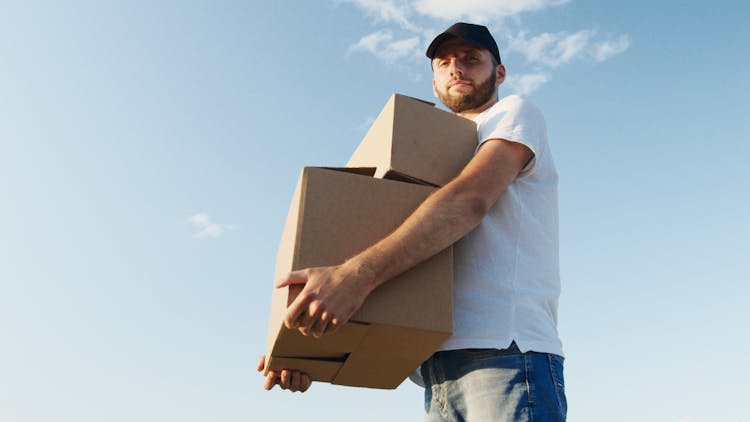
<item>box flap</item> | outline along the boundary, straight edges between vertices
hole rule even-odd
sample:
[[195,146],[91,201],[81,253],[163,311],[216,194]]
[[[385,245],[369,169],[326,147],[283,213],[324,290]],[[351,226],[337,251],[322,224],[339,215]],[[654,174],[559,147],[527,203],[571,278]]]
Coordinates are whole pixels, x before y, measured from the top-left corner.
[[333,380],[333,384],[352,385],[374,388],[394,389],[398,387],[404,379],[430,357],[435,350],[447,339],[449,333],[437,333],[392,326],[378,325],[373,325],[359,348],[350,355]]
[[266,375],[270,369],[276,371],[284,369],[292,369],[299,370],[307,374],[312,381],[332,382],[342,366],[344,362],[334,359],[330,360],[320,359],[291,358],[275,357],[271,357],[267,364]]
[[281,326],[272,352],[273,356],[302,358],[334,358],[342,356],[356,350],[368,331],[370,325],[361,323],[350,321],[334,333],[325,335],[319,339],[309,336],[305,336],[295,329],[291,329]]
[[431,186],[438,187],[438,186],[434,184],[405,174],[398,171],[392,170],[384,170],[381,172],[380,170],[376,170],[375,174],[374,172],[375,177],[386,179],[406,182]]
[[371,177],[375,175],[377,169],[374,167],[319,167],[325,169],[344,172],[362,175]]

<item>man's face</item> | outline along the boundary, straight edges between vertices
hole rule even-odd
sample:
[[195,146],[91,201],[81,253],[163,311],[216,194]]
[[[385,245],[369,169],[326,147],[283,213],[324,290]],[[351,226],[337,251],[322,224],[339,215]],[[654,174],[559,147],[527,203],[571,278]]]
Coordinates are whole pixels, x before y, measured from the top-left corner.
[[434,73],[433,86],[435,94],[448,108],[457,113],[468,111],[480,112],[490,105],[494,104],[497,97],[497,87],[504,79],[505,71],[502,65],[495,66],[491,54],[488,50],[479,48],[460,38],[453,38],[442,43],[436,53],[432,61],[432,65]]

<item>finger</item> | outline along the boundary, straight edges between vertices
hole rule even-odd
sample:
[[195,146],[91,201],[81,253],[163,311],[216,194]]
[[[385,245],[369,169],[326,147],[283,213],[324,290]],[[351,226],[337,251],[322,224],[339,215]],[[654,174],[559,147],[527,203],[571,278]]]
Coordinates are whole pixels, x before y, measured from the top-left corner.
[[265,379],[264,388],[266,390],[271,390],[273,387],[278,381],[277,377],[277,373],[274,371],[270,371],[266,377]]
[[307,374],[303,373],[301,375],[301,387],[300,392],[305,392],[309,388],[311,384],[311,380],[309,376]]
[[311,328],[311,335],[316,338],[320,338],[324,334],[325,334],[327,329],[331,322],[330,314],[324,310],[319,318]]
[[331,321],[326,330],[326,334],[331,334],[336,332],[339,330],[348,322],[349,318],[341,318],[334,316],[331,319]]
[[290,390],[293,392],[299,391],[301,388],[301,383],[300,385],[301,380],[300,371],[292,371],[291,377]]
[[339,329],[342,324],[341,320],[339,318],[333,317],[331,320],[330,324],[328,325],[324,334],[330,334],[335,333]]
[[290,384],[291,378],[291,372],[293,371],[286,370],[282,370],[281,372],[280,381],[279,385],[280,385],[282,389],[288,389]]
[[314,299],[309,294],[305,294],[304,288],[301,293],[296,297],[292,303],[286,310],[286,314],[284,317],[284,324],[287,328],[292,329],[302,327],[306,327],[309,318],[308,309],[310,301]]
[[312,301],[308,306],[308,312],[304,313],[299,317],[298,324],[299,329],[304,335],[308,335],[312,332],[312,327],[317,323],[322,315],[322,307],[320,301]]
[[274,282],[274,287],[277,288],[285,287],[294,284],[302,284],[306,283],[307,279],[307,272],[303,270],[296,271],[290,272],[278,278]]
[[284,320],[284,325],[289,329],[293,329],[299,327],[300,323],[299,320],[305,310],[306,303],[302,300],[299,295],[294,301],[288,308],[285,315]]
[[260,372],[264,370],[265,366],[265,355],[261,355],[259,358],[257,366],[257,371]]

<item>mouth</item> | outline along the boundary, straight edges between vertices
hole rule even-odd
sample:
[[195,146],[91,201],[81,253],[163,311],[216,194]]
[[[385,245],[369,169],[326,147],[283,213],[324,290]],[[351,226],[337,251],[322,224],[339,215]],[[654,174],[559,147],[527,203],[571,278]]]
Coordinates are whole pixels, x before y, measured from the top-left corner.
[[455,87],[472,86],[472,85],[471,81],[465,80],[455,80],[457,81],[450,82],[448,85],[448,89]]

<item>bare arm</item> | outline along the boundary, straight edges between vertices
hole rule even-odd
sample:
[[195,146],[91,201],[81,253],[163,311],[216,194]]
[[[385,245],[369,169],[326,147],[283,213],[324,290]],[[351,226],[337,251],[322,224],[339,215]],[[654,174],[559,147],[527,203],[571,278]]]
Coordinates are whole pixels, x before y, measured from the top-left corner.
[[530,149],[518,143],[498,139],[485,142],[479,151],[456,178],[432,194],[392,233],[369,248],[338,266],[311,268],[293,272],[276,283],[277,287],[298,283],[305,283],[304,289],[288,308],[284,323],[290,328],[297,328],[304,334],[320,335],[334,330],[347,321],[360,306],[369,293],[379,285],[434,255],[463,237],[478,225],[484,216],[533,155]]
[[532,156],[531,150],[520,144],[499,140],[486,142],[477,154],[464,169],[459,176],[427,198],[413,214],[394,232],[362,253],[350,259],[345,265],[351,265],[355,268],[365,268],[371,275],[371,290],[387,280],[407,270],[451,245],[474,229]]

